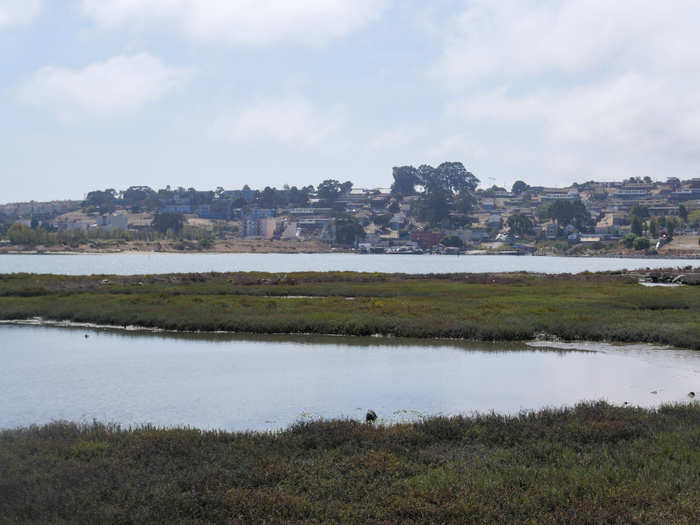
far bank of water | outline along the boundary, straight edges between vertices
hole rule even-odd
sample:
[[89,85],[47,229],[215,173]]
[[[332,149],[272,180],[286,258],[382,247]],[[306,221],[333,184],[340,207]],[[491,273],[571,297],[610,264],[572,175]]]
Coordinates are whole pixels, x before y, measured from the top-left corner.
[[497,411],[503,413],[574,404],[580,401],[604,399],[617,404],[627,403],[649,407],[686,400],[689,390],[700,391],[700,352],[658,348],[648,345],[618,346],[592,343],[527,345],[412,341],[372,338],[199,335],[177,335],[105,330],[3,325],[0,329],[0,429],[48,422],[53,420],[102,421],[129,424],[185,425],[232,430],[275,430],[304,418],[362,418],[367,409],[374,409],[384,422],[406,421],[428,415]]
[[328,254],[221,254],[123,253],[119,254],[93,254],[59,255],[0,254],[0,273],[47,273],[73,275],[106,274],[128,275],[174,273],[256,271],[268,272],[343,271],[422,274],[437,273],[459,273],[516,272],[523,271],[541,273],[572,273],[675,267],[700,266],[700,259],[659,259],[623,258],[482,255],[449,256],[441,255],[365,255],[342,253]]

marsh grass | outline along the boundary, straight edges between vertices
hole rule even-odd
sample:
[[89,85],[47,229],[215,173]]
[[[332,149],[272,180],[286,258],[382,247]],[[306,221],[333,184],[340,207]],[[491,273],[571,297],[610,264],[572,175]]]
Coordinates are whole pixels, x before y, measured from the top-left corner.
[[525,340],[543,333],[567,340],[587,339],[626,342],[652,342],[700,350],[700,287],[650,288],[639,286],[634,276],[622,272],[612,273],[545,276],[533,274],[460,274],[417,276],[344,272],[279,274],[245,272],[229,274],[184,274],[149,276],[101,276],[79,277],[23,274],[0,275],[0,319],[24,319],[38,316],[48,319],[116,325],[137,325],[187,331],[223,331],[257,333],[315,333],[365,336],[375,334],[421,338],[454,338],[490,341]]
[[164,429],[148,426],[128,430],[115,425],[62,423],[0,432],[0,520],[4,523],[398,523],[696,523],[700,512],[700,404],[665,406],[655,410],[614,407],[601,402],[511,416],[483,415],[471,417],[429,418],[421,422],[391,426],[371,426],[348,420],[300,422],[279,433],[231,433],[185,429]]

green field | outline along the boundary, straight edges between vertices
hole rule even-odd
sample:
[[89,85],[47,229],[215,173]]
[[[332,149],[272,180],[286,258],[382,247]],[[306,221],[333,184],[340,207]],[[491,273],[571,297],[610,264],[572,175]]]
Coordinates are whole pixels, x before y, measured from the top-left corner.
[[564,275],[506,274],[460,274],[421,276],[329,272],[325,273],[269,274],[255,273],[75,277],[47,275],[0,275],[0,319],[24,319],[33,317],[114,325],[136,325],[176,330],[223,331],[259,333],[311,333],[357,335],[379,334],[402,337],[432,338],[437,337],[483,340],[526,340],[537,336],[627,342],[653,342],[700,350],[700,287],[648,288],[640,286],[635,275],[624,273]]
[[394,523],[698,523],[700,509],[700,404],[661,407],[658,411],[613,407],[599,402],[564,410],[548,410],[510,418],[494,415],[471,418],[432,418],[419,423],[377,428],[351,421],[300,423],[278,434],[229,433],[147,427],[129,430],[97,424],[82,426],[60,423],[34,428],[0,432],[0,523]]

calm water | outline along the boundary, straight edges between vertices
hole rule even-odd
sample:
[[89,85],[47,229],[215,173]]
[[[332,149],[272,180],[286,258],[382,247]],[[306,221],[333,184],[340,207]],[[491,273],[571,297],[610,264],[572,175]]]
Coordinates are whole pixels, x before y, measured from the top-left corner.
[[505,414],[548,406],[570,405],[582,400],[601,399],[650,406],[665,402],[686,401],[689,390],[700,391],[700,352],[663,349],[640,345],[622,347],[602,344],[562,345],[559,351],[522,345],[485,346],[476,344],[405,342],[369,338],[188,336],[32,326],[0,325],[0,397],[0,429],[60,419],[88,422],[95,419],[126,424],[191,425],[203,428],[275,430],[303,418],[362,417],[370,407],[387,423],[436,414],[452,414],[494,410]]
[[524,271],[546,273],[578,273],[584,271],[606,271],[610,270],[694,266],[700,266],[700,259],[644,259],[511,256],[369,255],[347,254],[142,254],[29,255],[0,255],[0,273],[30,272],[78,275],[91,274],[147,274],[166,273],[252,271],[278,272],[311,271],[401,272],[414,274],[468,272],[501,272]]

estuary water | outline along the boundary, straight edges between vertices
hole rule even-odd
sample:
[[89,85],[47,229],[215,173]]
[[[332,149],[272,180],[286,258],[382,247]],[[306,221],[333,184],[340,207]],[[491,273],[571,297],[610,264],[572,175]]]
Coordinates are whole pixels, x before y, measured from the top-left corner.
[[123,275],[171,273],[255,271],[275,272],[316,271],[350,271],[391,273],[396,272],[415,274],[469,272],[474,273],[524,271],[542,273],[572,273],[668,267],[700,266],[700,259],[659,259],[483,255],[448,256],[444,255],[364,255],[344,253],[326,254],[221,254],[126,253],[122,254],[32,255],[0,255],[0,273],[14,273],[21,272],[77,275],[100,274],[119,274]]
[[148,423],[164,426],[188,425],[209,429],[242,430],[277,430],[299,420],[344,417],[362,419],[367,409],[374,409],[384,423],[419,419],[425,415],[449,415],[493,411],[504,413],[574,404],[580,401],[604,399],[617,404],[649,406],[688,400],[688,391],[700,391],[700,352],[655,347],[650,345],[566,344],[482,344],[457,342],[302,336],[182,335],[102,329],[1,325],[0,330],[0,428],[11,428],[59,420],[116,422],[125,425]]

